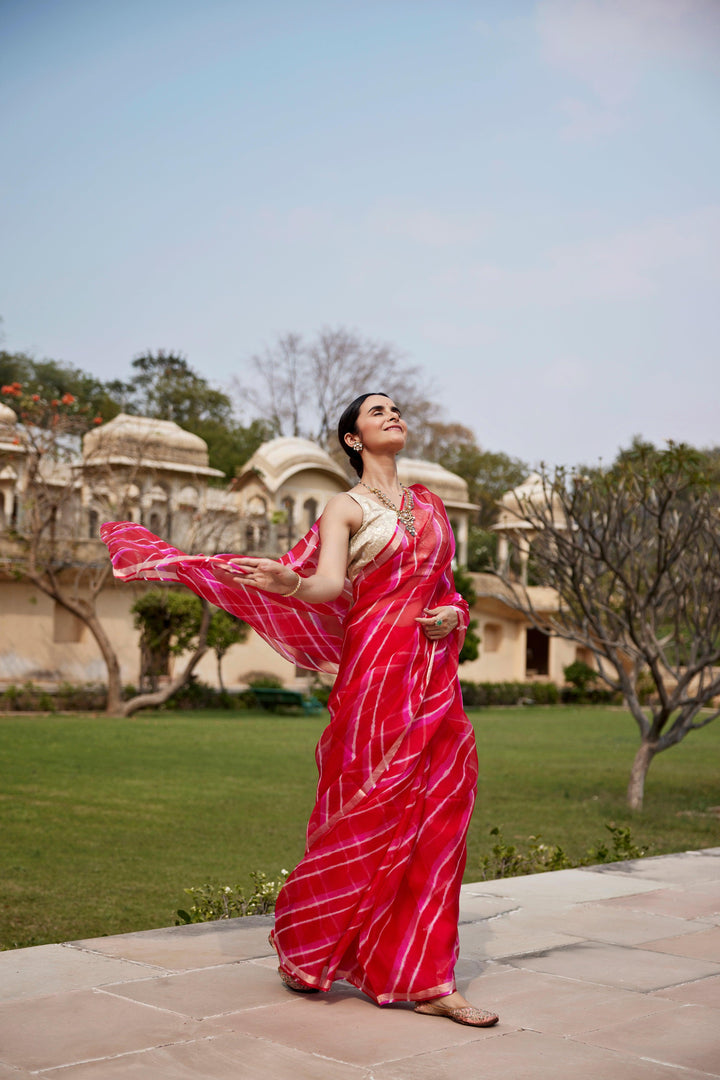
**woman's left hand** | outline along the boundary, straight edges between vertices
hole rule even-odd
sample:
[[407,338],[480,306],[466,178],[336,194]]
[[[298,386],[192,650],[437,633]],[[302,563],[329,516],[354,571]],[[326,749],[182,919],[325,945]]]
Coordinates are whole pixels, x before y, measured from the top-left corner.
[[444,638],[457,628],[459,621],[458,611],[453,607],[443,606],[433,609],[424,609],[425,615],[415,620],[421,627],[426,636],[431,640],[436,640]]

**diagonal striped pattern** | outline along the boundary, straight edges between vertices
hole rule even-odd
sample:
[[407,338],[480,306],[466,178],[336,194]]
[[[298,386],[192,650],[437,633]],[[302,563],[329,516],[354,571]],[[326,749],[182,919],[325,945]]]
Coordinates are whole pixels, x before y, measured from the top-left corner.
[[[346,978],[380,1003],[436,997],[454,990],[459,892],[465,861],[465,842],[477,783],[477,762],[473,730],[462,709],[457,672],[460,633],[431,643],[414,622],[424,609],[450,603],[459,610],[462,629],[467,627],[470,612],[452,582],[453,537],[442,503],[424,487],[414,485],[417,537],[398,526],[382,553],[358,571],[337,602],[314,606],[237,586],[229,588],[213,579],[212,563],[232,557],[185,556],[137,526],[125,522],[102,527],[118,577],[179,581],[249,622],[284,655],[320,670],[339,669],[329,704],[331,720],[316,749],[319,778],[316,803],[308,827],[305,857],[287,880],[278,900],[273,938],[283,969],[309,986],[327,990],[335,979]],[[316,527],[284,559],[305,574],[314,572],[319,541]]]

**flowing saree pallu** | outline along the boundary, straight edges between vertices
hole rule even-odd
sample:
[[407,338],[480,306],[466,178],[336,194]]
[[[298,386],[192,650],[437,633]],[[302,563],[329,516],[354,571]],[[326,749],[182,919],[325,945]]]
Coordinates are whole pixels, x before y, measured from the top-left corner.
[[[467,626],[469,610],[452,583],[453,538],[441,501],[424,488],[414,485],[416,538],[396,524],[385,547],[358,570],[337,602],[314,605],[216,581],[212,566],[233,556],[185,556],[134,524],[116,523],[102,527],[118,577],[183,582],[205,598],[243,618],[284,655],[307,667],[339,671],[329,703],[331,720],[316,749],[319,778],[316,803],[309,821],[305,856],[288,879],[278,899],[273,937],[283,969],[310,986],[327,991],[334,979],[346,978],[380,1003],[428,998],[453,992],[458,943],[457,924],[460,885],[465,863],[465,839],[474,801],[477,767],[473,730],[462,709],[457,672],[460,633],[430,643],[414,620],[426,609],[450,603],[459,610],[461,629]],[[306,574],[316,567],[319,542],[316,526],[281,560]]]

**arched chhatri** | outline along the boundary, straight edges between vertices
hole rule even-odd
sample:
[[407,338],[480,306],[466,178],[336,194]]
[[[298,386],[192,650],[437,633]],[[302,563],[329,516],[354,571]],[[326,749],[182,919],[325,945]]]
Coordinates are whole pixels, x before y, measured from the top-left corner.
[[242,469],[235,486],[239,491],[251,477],[260,477],[270,493],[275,494],[281,486],[298,473],[311,471],[320,471],[342,482],[338,490],[349,487],[349,482],[345,470],[333,460],[331,456],[317,444],[307,439],[296,437],[279,437],[261,445]]

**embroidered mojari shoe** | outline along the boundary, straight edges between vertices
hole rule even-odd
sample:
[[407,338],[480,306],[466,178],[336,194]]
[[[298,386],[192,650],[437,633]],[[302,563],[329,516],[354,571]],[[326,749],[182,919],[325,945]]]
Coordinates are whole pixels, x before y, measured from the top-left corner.
[[481,1027],[490,1027],[499,1021],[498,1015],[488,1011],[482,1010],[470,1005],[458,1007],[444,1006],[440,1000],[432,1002],[421,1002],[416,1005],[414,1011],[421,1014],[439,1016],[448,1018],[457,1023],[468,1026]]
[[286,987],[291,990],[300,993],[305,993],[312,994],[319,993],[319,989],[308,986],[291,976],[279,966],[278,971],[281,980]]

